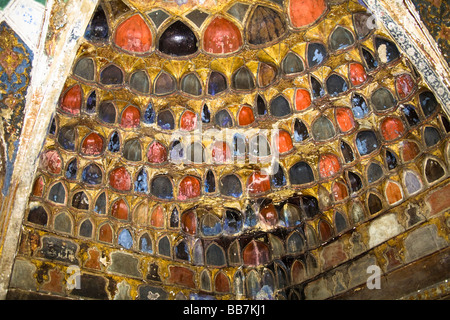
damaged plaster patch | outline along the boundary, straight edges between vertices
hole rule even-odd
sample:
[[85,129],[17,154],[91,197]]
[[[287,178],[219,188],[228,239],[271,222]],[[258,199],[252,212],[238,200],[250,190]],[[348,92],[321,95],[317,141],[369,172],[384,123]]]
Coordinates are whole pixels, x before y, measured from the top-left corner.
[[405,240],[405,246],[406,250],[405,259],[406,262],[410,262],[420,258],[426,255],[434,252],[448,245],[447,244],[446,240],[438,235],[437,225],[428,225],[421,228],[413,231],[409,234]]
[[394,213],[380,217],[372,222],[369,228],[369,247],[372,248],[385,241],[399,234],[405,230],[398,222]]
[[18,288],[26,290],[36,290],[36,282],[34,276],[33,276],[37,268],[30,262],[23,260],[18,259],[15,263],[11,279],[10,287]]
[[387,53],[387,49],[385,44],[383,44],[379,46],[378,50],[378,54],[380,59],[382,63],[386,63],[388,62]]
[[142,276],[141,271],[140,273],[138,265],[140,261],[135,257],[131,255],[125,253],[119,252],[115,252],[111,254],[111,258],[112,264],[108,267],[108,271],[135,277],[141,278]]

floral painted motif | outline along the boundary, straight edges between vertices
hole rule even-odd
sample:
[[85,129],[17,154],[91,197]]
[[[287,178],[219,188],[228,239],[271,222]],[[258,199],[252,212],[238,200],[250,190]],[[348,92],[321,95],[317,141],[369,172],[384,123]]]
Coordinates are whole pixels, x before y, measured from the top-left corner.
[[25,99],[28,86],[30,82],[30,74],[32,67],[33,53],[15,32],[10,28],[5,21],[0,24],[0,114],[2,122],[3,133],[7,150],[5,150],[6,158],[6,170],[2,193],[5,195],[8,189],[10,176],[11,176],[16,155],[18,148],[18,142],[21,132],[24,116]]

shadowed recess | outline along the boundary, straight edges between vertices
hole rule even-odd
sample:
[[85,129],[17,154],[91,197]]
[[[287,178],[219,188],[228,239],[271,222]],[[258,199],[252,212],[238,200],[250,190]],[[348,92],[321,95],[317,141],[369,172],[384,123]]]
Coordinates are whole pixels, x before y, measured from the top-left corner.
[[196,36],[190,28],[184,23],[179,20],[177,20],[168,27],[161,35],[158,42],[158,49],[163,53],[173,56],[183,56],[190,55],[196,53],[198,49],[197,44],[198,44],[198,40]]

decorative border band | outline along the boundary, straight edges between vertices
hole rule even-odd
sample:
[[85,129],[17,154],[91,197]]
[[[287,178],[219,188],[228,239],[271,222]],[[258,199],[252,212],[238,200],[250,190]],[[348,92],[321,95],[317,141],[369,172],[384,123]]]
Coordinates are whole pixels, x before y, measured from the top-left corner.
[[384,7],[376,0],[361,0],[375,15],[383,24],[387,30],[396,41],[404,53],[406,54],[418,71],[424,78],[427,83],[434,92],[443,105],[444,109],[448,112],[450,112],[450,90],[440,79],[436,72],[422,52],[412,43],[414,43],[410,37],[392,18]]

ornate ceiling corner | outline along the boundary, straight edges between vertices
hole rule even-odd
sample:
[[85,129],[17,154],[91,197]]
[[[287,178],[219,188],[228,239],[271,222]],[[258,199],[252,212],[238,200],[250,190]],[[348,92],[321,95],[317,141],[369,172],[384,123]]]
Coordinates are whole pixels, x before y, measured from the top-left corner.
[[403,51],[411,60],[414,65],[436,94],[446,110],[448,115],[450,112],[450,69],[447,63],[444,59],[435,41],[429,33],[427,28],[420,19],[411,0],[395,1],[373,0],[364,0],[371,11],[376,17],[386,28],[391,35],[397,42]]

